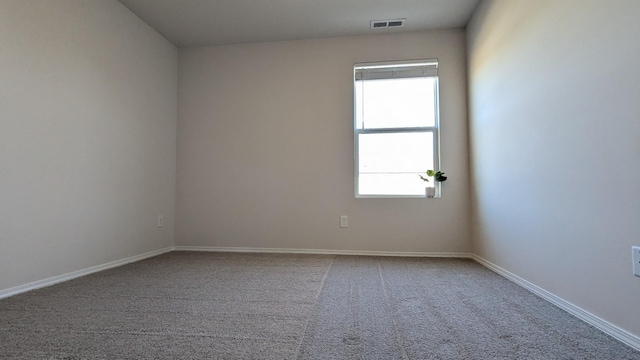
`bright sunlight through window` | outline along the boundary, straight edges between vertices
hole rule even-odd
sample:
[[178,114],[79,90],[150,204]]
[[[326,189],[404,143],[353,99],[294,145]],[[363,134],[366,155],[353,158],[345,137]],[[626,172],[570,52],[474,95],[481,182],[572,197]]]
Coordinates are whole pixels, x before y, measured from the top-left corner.
[[425,197],[425,184],[417,175],[424,174],[426,169],[439,169],[438,147],[438,89],[437,60],[426,60],[418,62],[381,63],[373,64],[356,64],[354,69],[355,125],[355,183],[356,197]]

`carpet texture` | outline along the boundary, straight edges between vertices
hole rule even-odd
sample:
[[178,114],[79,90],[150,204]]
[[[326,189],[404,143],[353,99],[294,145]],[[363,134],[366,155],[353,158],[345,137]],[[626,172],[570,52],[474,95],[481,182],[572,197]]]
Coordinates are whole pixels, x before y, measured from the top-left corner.
[[640,353],[472,261],[460,259],[370,257],[310,255],[204,253],[174,252],[0,300],[0,358],[7,359],[639,359]]

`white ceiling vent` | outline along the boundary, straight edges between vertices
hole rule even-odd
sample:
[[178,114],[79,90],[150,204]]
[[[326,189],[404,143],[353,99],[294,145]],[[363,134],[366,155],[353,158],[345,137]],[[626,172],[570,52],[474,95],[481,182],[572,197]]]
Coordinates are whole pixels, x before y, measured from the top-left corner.
[[400,18],[402,19],[382,20],[374,20],[370,22],[370,28],[373,29],[396,28],[403,27],[406,20],[405,18]]

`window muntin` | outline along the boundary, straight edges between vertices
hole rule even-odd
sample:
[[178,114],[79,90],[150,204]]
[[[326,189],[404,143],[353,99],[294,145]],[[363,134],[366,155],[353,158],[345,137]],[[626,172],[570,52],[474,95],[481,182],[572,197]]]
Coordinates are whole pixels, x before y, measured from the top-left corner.
[[356,197],[425,197],[425,184],[417,177],[428,169],[439,169],[438,152],[438,82],[436,61],[373,64],[357,64],[354,68],[354,93],[355,171],[355,183]]

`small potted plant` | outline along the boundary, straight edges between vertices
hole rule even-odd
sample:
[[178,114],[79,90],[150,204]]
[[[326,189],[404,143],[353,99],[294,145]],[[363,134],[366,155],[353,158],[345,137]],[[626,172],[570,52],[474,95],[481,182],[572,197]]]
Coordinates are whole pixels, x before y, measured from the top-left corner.
[[[447,180],[447,176],[445,176],[445,173],[441,171],[427,170],[426,173],[427,177],[425,177],[421,175],[419,175],[422,180],[426,182],[429,182],[429,177],[433,177],[435,181],[439,182],[443,182]],[[435,197],[435,187],[427,187],[426,189],[426,193],[427,197],[431,198]]]
[[[441,171],[427,170],[425,174],[429,177],[434,177],[435,181],[442,182],[446,181],[447,180],[447,176],[445,176],[445,173]],[[422,180],[426,182],[430,182],[428,178],[421,175],[419,175]]]

